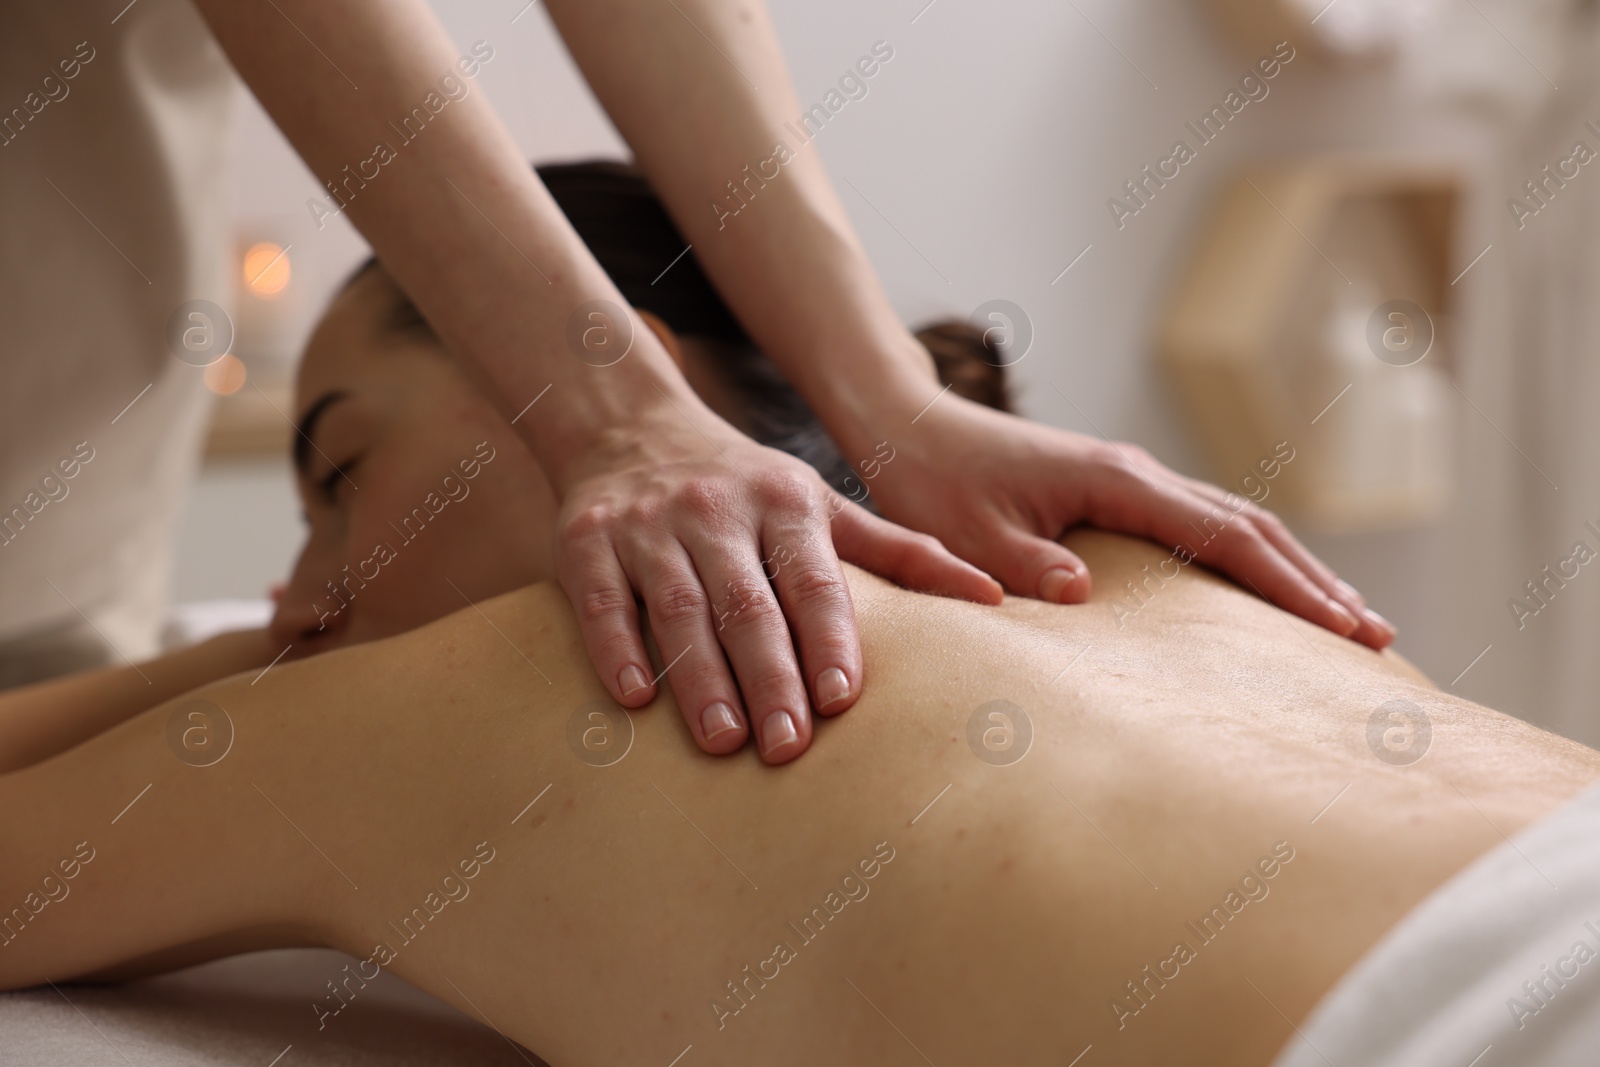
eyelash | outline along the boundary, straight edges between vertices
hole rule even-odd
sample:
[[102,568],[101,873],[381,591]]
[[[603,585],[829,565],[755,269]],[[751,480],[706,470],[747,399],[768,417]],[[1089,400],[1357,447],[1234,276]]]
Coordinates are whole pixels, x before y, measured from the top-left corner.
[[319,492],[330,505],[338,504],[337,489],[338,481],[346,476],[346,471],[353,467],[359,461],[359,457],[341,465],[336,465],[330,473],[322,479],[318,486]]

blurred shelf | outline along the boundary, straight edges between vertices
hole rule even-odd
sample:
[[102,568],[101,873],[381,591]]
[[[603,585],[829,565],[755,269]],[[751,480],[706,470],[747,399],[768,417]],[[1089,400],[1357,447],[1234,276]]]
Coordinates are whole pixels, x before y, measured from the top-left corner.
[[1424,31],[1432,22],[1436,0],[1236,0],[1211,0],[1211,7],[1231,38],[1251,54],[1268,54],[1279,41],[1290,41],[1323,61],[1342,64],[1369,64],[1390,59],[1407,36]]
[[[1311,158],[1242,173],[1223,196],[1170,302],[1159,341],[1163,362],[1210,455],[1217,480],[1233,489],[1284,441],[1302,455],[1273,486],[1272,506],[1331,533],[1417,525],[1438,516],[1448,496],[1448,413],[1440,399],[1452,373],[1446,313],[1451,292],[1452,236],[1459,203],[1459,176],[1448,168],[1369,159]],[[1406,325],[1405,346],[1389,345],[1386,316]],[[1407,305],[1417,322],[1393,317],[1397,305]]]

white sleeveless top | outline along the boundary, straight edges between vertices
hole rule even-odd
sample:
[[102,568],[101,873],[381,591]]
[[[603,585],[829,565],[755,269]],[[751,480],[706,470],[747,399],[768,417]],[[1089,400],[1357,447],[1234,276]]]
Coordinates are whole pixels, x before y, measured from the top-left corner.
[[209,408],[199,368],[176,359],[168,349],[168,321],[179,304],[199,298],[231,306],[227,220],[229,122],[235,78],[220,48],[188,0],[100,0],[94,3],[14,0],[0,4],[0,684],[21,679],[67,646],[137,658],[155,652],[167,594],[173,529],[197,465]]

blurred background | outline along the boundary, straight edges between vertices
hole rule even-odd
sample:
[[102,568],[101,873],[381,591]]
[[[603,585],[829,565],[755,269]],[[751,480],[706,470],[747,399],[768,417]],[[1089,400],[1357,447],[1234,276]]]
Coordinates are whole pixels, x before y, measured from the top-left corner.
[[[884,40],[894,56],[816,140],[844,202],[904,319],[980,315],[1012,340],[1022,410],[1042,422],[1143,445],[1166,464],[1280,507],[1298,533],[1401,628],[1397,649],[1451,690],[1598,744],[1596,643],[1600,638],[1600,570],[1575,561],[1578,542],[1600,552],[1595,308],[1600,307],[1600,172],[1576,146],[1600,150],[1594,5],[1576,0],[1015,0],[977,5],[964,0],[769,0],[802,102],[818,102],[856,59]],[[335,286],[368,251],[343,216],[318,226],[306,203],[323,191],[247,94],[237,91],[234,157],[238,359],[213,368],[218,404],[203,474],[187,505],[172,584],[177,602],[259,597],[285,574],[300,541],[282,421],[261,398],[282,395],[309,326]],[[462,50],[482,39],[496,50],[478,80],[532,161],[626,156],[626,149],[578,75],[540,6],[521,0],[435,0],[434,6]],[[1295,457],[1267,471],[1280,441]]]

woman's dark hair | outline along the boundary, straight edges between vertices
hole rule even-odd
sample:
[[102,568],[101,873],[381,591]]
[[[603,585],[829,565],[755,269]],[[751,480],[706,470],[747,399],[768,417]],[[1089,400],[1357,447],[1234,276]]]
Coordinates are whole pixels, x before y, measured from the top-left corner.
[[[681,336],[699,339],[718,361],[731,391],[743,401],[753,438],[808,462],[835,488],[848,494],[857,487],[849,463],[842,457],[805,401],[752,341],[710,283],[693,254],[684,255],[687,244],[639,170],[628,164],[608,160],[538,166],[535,171],[612,282],[634,308],[651,312]],[[915,334],[932,355],[941,382],[968,399],[1005,411],[1012,410],[1002,357],[983,332],[965,321],[946,321],[927,326]],[[396,285],[397,301],[390,324],[397,329],[432,332],[422,315]],[[371,258],[352,275],[351,281],[377,266]]]

